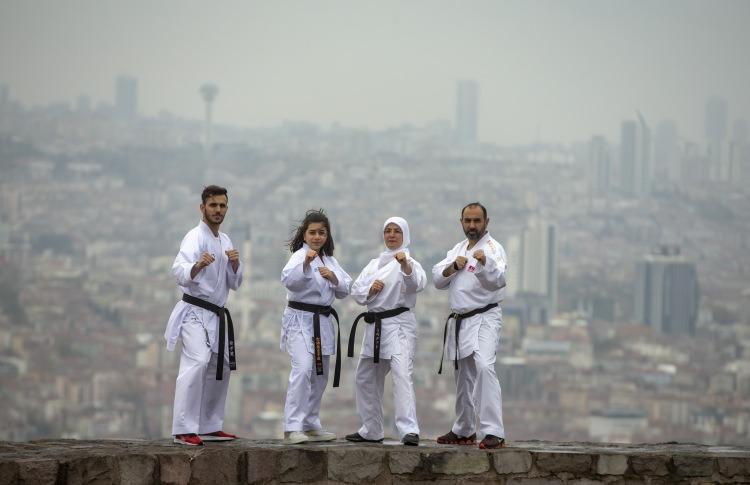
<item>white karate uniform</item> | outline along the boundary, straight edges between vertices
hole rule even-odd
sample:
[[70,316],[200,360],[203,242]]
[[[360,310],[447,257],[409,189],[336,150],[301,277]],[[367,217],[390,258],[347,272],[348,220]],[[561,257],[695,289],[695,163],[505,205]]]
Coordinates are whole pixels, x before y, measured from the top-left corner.
[[[382,403],[385,376],[392,371],[396,425],[400,438],[409,433],[420,434],[416,413],[415,396],[412,379],[413,362],[417,337],[417,322],[412,310],[382,321],[379,364],[373,361],[373,345],[374,325],[360,320],[358,327],[364,324],[365,330],[362,343],[361,354],[356,371],[356,407],[363,424],[357,432],[364,438],[370,440],[384,439]],[[385,252],[380,258],[371,260],[352,285],[351,295],[361,305],[366,305],[369,311],[378,312],[404,307],[412,309],[416,303],[416,294],[424,289],[426,284],[426,275],[420,263],[407,255],[412,270],[410,275],[404,274],[393,255],[402,250],[408,254],[408,225],[402,228],[405,244],[399,249]],[[384,289],[371,298],[367,296],[375,279],[383,281]],[[384,223],[394,222],[392,217]]]
[[[320,315],[321,346],[323,357],[324,375],[317,375],[315,371],[313,340],[313,313],[285,307],[282,320],[280,349],[289,352],[291,359],[291,369],[284,410],[284,432],[305,431],[322,429],[319,417],[320,405],[323,393],[327,384],[329,356],[335,353],[335,332],[333,318]],[[311,262],[307,274],[303,270],[303,265],[309,246],[304,243],[302,248],[294,252],[282,271],[281,280],[287,291],[287,300],[325,306],[330,306],[336,298],[345,298],[349,293],[351,278],[341,267],[335,258],[323,255],[323,263],[318,256]],[[319,266],[324,266],[334,272],[338,280],[338,285],[333,284],[321,276],[318,270]]]
[[[213,312],[187,303],[181,300],[175,306],[170,316],[165,333],[168,351],[173,351],[178,339],[182,339],[182,346],[179,371],[175,389],[172,434],[202,434],[222,430],[225,404],[230,375],[228,355],[228,345],[225,341],[225,352],[223,380],[217,381],[215,377],[218,358],[218,331],[219,317]],[[241,261],[236,274],[224,252],[234,248],[230,239],[224,232],[216,236],[202,220],[198,226],[189,231],[183,239],[179,252],[173,264],[172,271],[182,292],[223,307],[226,302],[230,288],[237,291],[242,281],[243,266]],[[212,254],[216,260],[196,274],[195,278],[190,278],[191,269],[205,251]]]
[[[502,400],[500,384],[495,371],[496,352],[499,341],[502,324],[502,312],[499,306],[462,321],[458,345],[458,370],[454,373],[456,385],[456,420],[451,430],[458,436],[469,436],[477,432],[477,416],[479,419],[479,439],[488,434],[501,438],[505,437],[502,415]],[[449,303],[453,312],[465,313],[503,300],[506,282],[505,277],[507,258],[503,247],[487,233],[468,251],[468,240],[461,241],[448,252],[446,258],[435,265],[432,271],[435,288],[449,290]],[[452,366],[456,355],[455,334],[455,320],[451,319],[448,324],[445,366]],[[448,277],[443,276],[444,269],[452,264],[459,255],[467,258],[466,266]],[[486,264],[482,265],[472,254],[481,248],[485,254]]]

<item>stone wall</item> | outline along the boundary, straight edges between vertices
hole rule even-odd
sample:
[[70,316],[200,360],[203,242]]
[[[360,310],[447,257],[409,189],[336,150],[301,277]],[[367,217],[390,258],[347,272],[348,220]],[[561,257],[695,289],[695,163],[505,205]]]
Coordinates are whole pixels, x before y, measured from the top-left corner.
[[116,485],[165,484],[203,484],[342,483],[376,484],[428,482],[442,484],[531,484],[572,483],[585,484],[608,483],[702,484],[711,483],[750,483],[750,448],[705,446],[688,444],[614,445],[582,443],[512,442],[506,449],[486,451],[473,447],[445,446],[424,440],[419,447],[405,447],[395,443],[359,445],[338,441],[332,443],[284,446],[279,441],[239,440],[227,443],[210,443],[202,449],[175,445],[168,441],[98,441],[47,440],[26,443],[0,442],[0,484],[112,484]]

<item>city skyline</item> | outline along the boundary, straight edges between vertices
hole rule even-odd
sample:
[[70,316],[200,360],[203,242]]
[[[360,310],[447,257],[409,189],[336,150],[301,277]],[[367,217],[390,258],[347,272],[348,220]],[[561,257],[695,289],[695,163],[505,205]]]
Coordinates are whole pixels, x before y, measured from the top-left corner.
[[395,2],[361,5],[357,9],[338,1],[325,2],[326,8],[309,7],[300,3],[230,3],[223,10],[192,2],[182,3],[177,17],[170,2],[113,4],[80,1],[42,3],[49,15],[37,16],[40,4],[6,3],[0,6],[0,64],[12,98],[34,106],[76,99],[84,93],[96,103],[112,101],[112,78],[125,73],[138,79],[141,114],[154,117],[162,110],[193,119],[202,119],[203,106],[195,90],[205,82],[215,82],[223,92],[215,107],[215,122],[250,127],[263,127],[291,120],[381,129],[407,123],[420,125],[436,120],[453,120],[455,83],[461,79],[474,79],[480,87],[478,140],[502,145],[523,144],[540,139],[556,142],[584,141],[595,133],[616,140],[621,121],[639,109],[653,126],[664,119],[675,119],[684,138],[702,140],[705,99],[716,96],[726,99],[730,126],[735,120],[750,118],[750,99],[745,88],[750,82],[750,63],[743,62],[742,46],[750,44],[744,20],[750,17],[750,4],[741,1],[637,2],[477,2],[470,10],[451,3]]

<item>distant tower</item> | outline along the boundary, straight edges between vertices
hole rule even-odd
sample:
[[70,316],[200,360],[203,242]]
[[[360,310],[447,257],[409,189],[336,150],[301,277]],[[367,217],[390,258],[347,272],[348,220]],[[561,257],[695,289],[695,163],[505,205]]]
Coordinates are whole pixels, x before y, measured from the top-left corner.
[[2,110],[8,104],[9,100],[9,89],[7,85],[8,84],[0,83],[0,110]]
[[213,147],[212,118],[212,109],[213,103],[218,93],[218,88],[215,84],[207,83],[201,86],[199,91],[205,103],[205,114],[204,137],[204,147],[207,153],[211,154]]
[[244,273],[245,283],[242,285],[237,293],[237,297],[239,305],[240,325],[240,334],[243,339],[249,339],[253,333],[251,327],[252,297],[252,292],[251,285],[246,283],[250,281],[253,267],[252,264],[252,241],[251,226],[249,222],[242,227],[241,233],[243,238],[241,246],[241,254],[244,264]]
[[746,144],[750,141],[748,125],[748,121],[744,119],[736,119],[733,125],[732,138],[733,143]]
[[727,132],[728,116],[727,103],[724,99],[717,97],[712,97],[706,102],[705,121],[705,133],[706,139],[710,142],[721,142],[726,138]]
[[121,75],[116,78],[115,95],[115,111],[118,118],[125,120],[132,120],[136,118],[137,114],[138,94],[137,79],[131,76]]
[[606,197],[609,192],[610,184],[610,164],[609,147],[605,138],[600,135],[593,136],[589,144],[589,170],[588,174],[589,192],[589,197]]
[[462,80],[457,83],[456,112],[456,116],[455,125],[457,142],[462,145],[470,145],[477,143],[478,123],[478,98],[479,92],[478,83],[473,80]]
[[556,313],[557,301],[557,258],[556,227],[540,219],[532,219],[523,231],[521,236],[522,268],[522,289],[527,292],[545,296],[548,303],[547,316],[552,317]]
[[739,119],[734,122],[730,146],[730,180],[737,185],[747,185],[750,180],[750,139],[748,136],[748,122],[744,119]]
[[653,159],[654,173],[655,178],[660,179],[666,179],[673,183],[678,183],[681,179],[679,141],[679,137],[676,123],[671,120],[662,120],[656,127],[654,137],[654,155]]
[[663,246],[645,257],[636,265],[635,298],[635,320],[648,325],[665,334],[694,334],[698,310],[699,292],[695,264],[686,260],[680,253],[679,246]]
[[705,133],[707,145],[707,153],[710,179],[720,181],[728,181],[730,176],[729,171],[729,147],[725,144],[728,128],[728,112],[726,100],[718,97],[712,97],[706,102],[705,119]]
[[620,159],[621,169],[621,180],[620,187],[623,194],[628,197],[642,197],[650,195],[652,182],[651,151],[651,132],[641,113],[636,111],[637,121],[624,121],[621,126],[621,141],[620,145],[621,153]]
[[633,196],[635,193],[635,180],[636,126],[634,121],[624,121],[621,125],[620,148],[620,189],[625,196]]

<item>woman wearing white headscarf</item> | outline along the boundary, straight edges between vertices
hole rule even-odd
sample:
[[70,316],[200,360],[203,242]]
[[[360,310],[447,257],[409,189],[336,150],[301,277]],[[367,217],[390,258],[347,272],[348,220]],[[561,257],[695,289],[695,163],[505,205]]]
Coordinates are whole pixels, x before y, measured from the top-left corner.
[[406,445],[419,445],[419,428],[417,423],[415,397],[412,380],[413,361],[417,336],[416,318],[411,310],[416,305],[416,294],[424,289],[426,284],[426,275],[421,265],[409,255],[409,229],[407,221],[399,217],[392,217],[384,222],[383,235],[386,248],[379,257],[370,261],[352,285],[351,294],[358,303],[367,306],[368,311],[357,317],[350,334],[348,354],[352,358],[357,321],[364,316],[366,323],[360,358],[356,372],[356,407],[363,424],[358,432],[346,436],[347,440],[355,442],[382,442],[384,435],[382,412],[382,400],[385,376],[392,370],[396,425],[402,442]]

